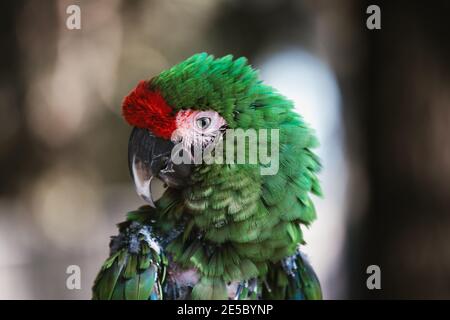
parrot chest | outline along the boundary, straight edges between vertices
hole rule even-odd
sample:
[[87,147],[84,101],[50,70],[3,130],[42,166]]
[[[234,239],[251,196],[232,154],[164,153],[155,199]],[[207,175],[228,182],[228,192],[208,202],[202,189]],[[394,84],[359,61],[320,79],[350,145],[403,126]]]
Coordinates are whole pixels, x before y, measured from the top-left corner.
[[[201,275],[196,268],[181,268],[179,265],[172,261],[170,261],[168,266],[167,275],[167,279],[164,288],[166,298],[176,300],[185,300],[191,298],[191,293],[193,288],[201,279]],[[240,291],[241,282],[237,281],[233,281],[228,283],[226,287],[227,289],[228,299],[233,300],[237,299]]]

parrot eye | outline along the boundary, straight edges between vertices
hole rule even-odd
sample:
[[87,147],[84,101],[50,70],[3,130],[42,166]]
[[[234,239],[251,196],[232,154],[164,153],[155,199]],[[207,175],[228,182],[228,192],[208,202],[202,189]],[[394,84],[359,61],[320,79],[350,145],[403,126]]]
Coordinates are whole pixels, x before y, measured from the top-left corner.
[[211,123],[211,119],[208,117],[201,117],[196,120],[196,124],[200,129],[204,129],[208,128]]

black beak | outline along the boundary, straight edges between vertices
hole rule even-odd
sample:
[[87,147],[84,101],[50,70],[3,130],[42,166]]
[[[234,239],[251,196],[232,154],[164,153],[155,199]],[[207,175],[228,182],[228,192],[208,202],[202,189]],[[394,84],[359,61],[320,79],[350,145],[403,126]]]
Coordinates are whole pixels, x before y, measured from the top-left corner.
[[181,164],[175,165],[171,160],[171,154],[174,147],[174,142],[157,137],[146,129],[134,128],[130,136],[128,154],[128,160],[130,173],[134,181],[138,195],[155,208],[155,203],[163,194],[168,187],[177,188],[181,188],[187,184],[189,176],[191,172],[191,164]]

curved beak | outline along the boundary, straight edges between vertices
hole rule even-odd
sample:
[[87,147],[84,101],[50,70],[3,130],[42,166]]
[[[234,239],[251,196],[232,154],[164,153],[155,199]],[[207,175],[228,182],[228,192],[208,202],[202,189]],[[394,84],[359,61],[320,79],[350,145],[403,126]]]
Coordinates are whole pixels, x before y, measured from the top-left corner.
[[167,188],[180,188],[186,185],[191,171],[191,164],[183,164],[175,165],[171,160],[172,149],[174,148],[174,142],[157,137],[146,129],[134,128],[131,134],[129,141],[128,156],[129,170],[135,184],[136,190],[139,196],[153,207],[155,207],[155,202],[162,197]]

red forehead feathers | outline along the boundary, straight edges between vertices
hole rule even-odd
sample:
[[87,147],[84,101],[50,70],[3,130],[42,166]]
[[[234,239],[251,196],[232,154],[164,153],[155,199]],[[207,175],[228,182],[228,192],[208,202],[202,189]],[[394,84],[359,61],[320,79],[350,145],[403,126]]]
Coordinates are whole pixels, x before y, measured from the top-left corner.
[[167,139],[170,139],[172,133],[176,128],[175,116],[173,113],[172,109],[166,102],[160,93],[157,91],[150,90],[146,81],[140,81],[136,88],[127,96],[125,98],[122,105],[122,112],[125,119],[130,125],[140,128],[148,129],[157,136]]

